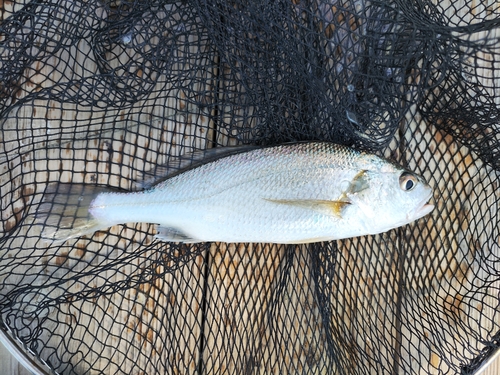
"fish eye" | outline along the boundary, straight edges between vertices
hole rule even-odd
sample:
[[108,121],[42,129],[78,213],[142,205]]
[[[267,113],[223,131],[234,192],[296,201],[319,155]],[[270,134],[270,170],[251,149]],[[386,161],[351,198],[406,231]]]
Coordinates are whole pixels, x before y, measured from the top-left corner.
[[400,188],[405,191],[411,191],[417,184],[417,177],[412,174],[408,172],[403,172],[400,176],[399,180],[400,186]]

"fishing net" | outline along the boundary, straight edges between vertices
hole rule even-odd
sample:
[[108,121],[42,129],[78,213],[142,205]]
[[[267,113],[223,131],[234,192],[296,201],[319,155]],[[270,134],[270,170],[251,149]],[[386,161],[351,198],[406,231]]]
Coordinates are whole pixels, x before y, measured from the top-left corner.
[[[500,347],[500,236],[499,223],[500,137],[499,118],[500,5],[494,1],[375,0],[187,1],[109,1],[37,0],[0,3],[0,322],[5,342],[23,356],[26,363],[40,373],[83,374],[472,374]],[[158,176],[158,165],[175,169],[183,155],[199,150],[241,144],[265,145],[308,140],[328,140],[383,155],[424,176],[434,189],[435,210],[426,218],[383,234],[309,245],[234,244],[217,243],[183,244],[155,240],[155,223],[128,223],[63,243],[52,243],[42,238],[34,215],[51,183],[61,182],[114,187],[123,191],[140,190],[140,182]]]

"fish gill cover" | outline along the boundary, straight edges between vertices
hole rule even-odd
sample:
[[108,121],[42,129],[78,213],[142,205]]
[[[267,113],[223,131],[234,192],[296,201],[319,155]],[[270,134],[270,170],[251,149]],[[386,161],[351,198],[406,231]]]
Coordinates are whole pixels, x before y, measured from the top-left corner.
[[[500,83],[498,79],[500,7],[497,2],[399,0],[369,1],[102,1],[2,1],[0,20],[0,320],[4,338],[23,352],[27,362],[41,371],[65,374],[243,374],[440,374],[473,373],[499,347],[500,319],[498,307],[500,255],[499,204],[500,135],[498,105]],[[304,245],[198,243],[193,245],[156,241],[154,223],[119,225],[83,238],[55,244],[45,241],[33,217],[52,182],[105,186],[124,191],[137,190],[161,170],[182,165],[182,154],[235,144],[269,145],[304,140],[332,141],[389,157],[424,177],[434,189],[434,211],[424,219],[380,235]]]

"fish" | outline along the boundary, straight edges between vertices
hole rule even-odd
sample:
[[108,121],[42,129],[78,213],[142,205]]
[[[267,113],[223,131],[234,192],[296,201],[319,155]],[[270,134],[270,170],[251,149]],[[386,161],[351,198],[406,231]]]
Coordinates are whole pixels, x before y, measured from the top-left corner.
[[434,205],[428,203],[432,196],[432,189],[422,177],[387,159],[335,143],[308,141],[261,147],[252,146],[215,148],[213,153],[205,152],[201,161],[194,156],[190,165],[166,176],[155,183],[146,183],[143,190],[129,192],[103,186],[65,183],[50,184],[36,214],[36,222],[45,226],[41,237],[55,241],[64,241],[101,231],[119,224],[144,222],[158,225],[155,237],[162,241],[189,243],[210,242],[299,244],[335,240],[382,233],[422,218],[433,210]]

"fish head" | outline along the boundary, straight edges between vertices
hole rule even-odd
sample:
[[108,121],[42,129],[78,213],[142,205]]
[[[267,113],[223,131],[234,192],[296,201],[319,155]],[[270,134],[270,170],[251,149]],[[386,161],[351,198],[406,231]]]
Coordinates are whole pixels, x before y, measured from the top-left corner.
[[364,188],[346,195],[351,203],[351,214],[357,216],[357,222],[364,227],[363,230],[371,234],[381,233],[409,223],[423,217],[431,212],[435,206],[428,203],[433,194],[432,189],[426,181],[420,176],[399,166],[391,164],[384,166],[376,170],[364,171]]

